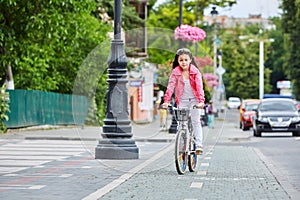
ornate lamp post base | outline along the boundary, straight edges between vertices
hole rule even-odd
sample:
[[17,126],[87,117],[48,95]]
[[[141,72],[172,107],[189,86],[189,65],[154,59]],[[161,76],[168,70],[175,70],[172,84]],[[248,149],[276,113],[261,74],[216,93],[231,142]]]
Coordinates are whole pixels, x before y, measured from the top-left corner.
[[177,128],[178,124],[174,116],[173,114],[172,119],[171,125],[169,129],[169,133],[174,133],[174,134],[177,132]]
[[139,154],[139,150],[137,146],[135,145],[135,141],[132,139],[102,139],[104,140],[100,140],[95,150],[96,159],[138,159]]

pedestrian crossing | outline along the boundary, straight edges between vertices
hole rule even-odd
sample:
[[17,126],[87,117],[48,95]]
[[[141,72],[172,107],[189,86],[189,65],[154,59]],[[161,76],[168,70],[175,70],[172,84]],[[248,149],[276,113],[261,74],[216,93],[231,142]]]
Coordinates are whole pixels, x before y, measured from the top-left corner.
[[1,139],[0,144],[0,175],[6,175],[11,173],[15,173],[32,167],[37,167],[56,160],[60,160],[65,159],[69,157],[79,155],[88,151],[87,146],[80,141],[58,140],[17,140]]

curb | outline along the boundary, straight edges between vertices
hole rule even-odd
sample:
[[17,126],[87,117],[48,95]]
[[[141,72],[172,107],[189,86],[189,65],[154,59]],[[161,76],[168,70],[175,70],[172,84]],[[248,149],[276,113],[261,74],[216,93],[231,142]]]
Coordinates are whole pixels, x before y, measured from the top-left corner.
[[[78,141],[97,141],[101,138],[98,139],[94,138],[79,138],[61,137],[43,137],[45,136],[39,137],[33,137],[27,136],[29,137],[25,137],[25,140],[61,140]],[[169,143],[174,141],[176,139],[159,139],[161,138],[153,139],[136,139],[132,138],[136,141],[139,142],[152,142],[165,143]]]

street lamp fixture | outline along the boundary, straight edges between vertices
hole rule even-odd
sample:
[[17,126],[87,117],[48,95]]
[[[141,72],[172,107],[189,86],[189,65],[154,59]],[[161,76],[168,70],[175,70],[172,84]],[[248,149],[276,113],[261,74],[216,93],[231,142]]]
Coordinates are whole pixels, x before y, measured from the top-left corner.
[[216,20],[218,14],[218,10],[217,12],[215,5],[213,8],[212,6],[212,11],[210,12],[213,18],[213,20]]

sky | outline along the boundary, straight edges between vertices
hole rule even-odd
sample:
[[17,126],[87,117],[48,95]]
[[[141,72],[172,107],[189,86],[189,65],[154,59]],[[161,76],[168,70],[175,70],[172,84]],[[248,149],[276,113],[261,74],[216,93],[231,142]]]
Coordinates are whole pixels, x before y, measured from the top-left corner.
[[[276,16],[279,16],[281,12],[279,8],[279,7],[281,0],[237,0],[237,4],[230,8],[223,8],[217,7],[217,9],[216,9],[219,13],[219,15],[227,15],[228,17],[245,18],[249,17],[249,14],[260,14],[265,18]],[[206,15],[210,15],[211,8],[213,5],[212,6],[204,11],[205,16]],[[158,4],[163,2],[166,0],[158,0],[157,2]]]

